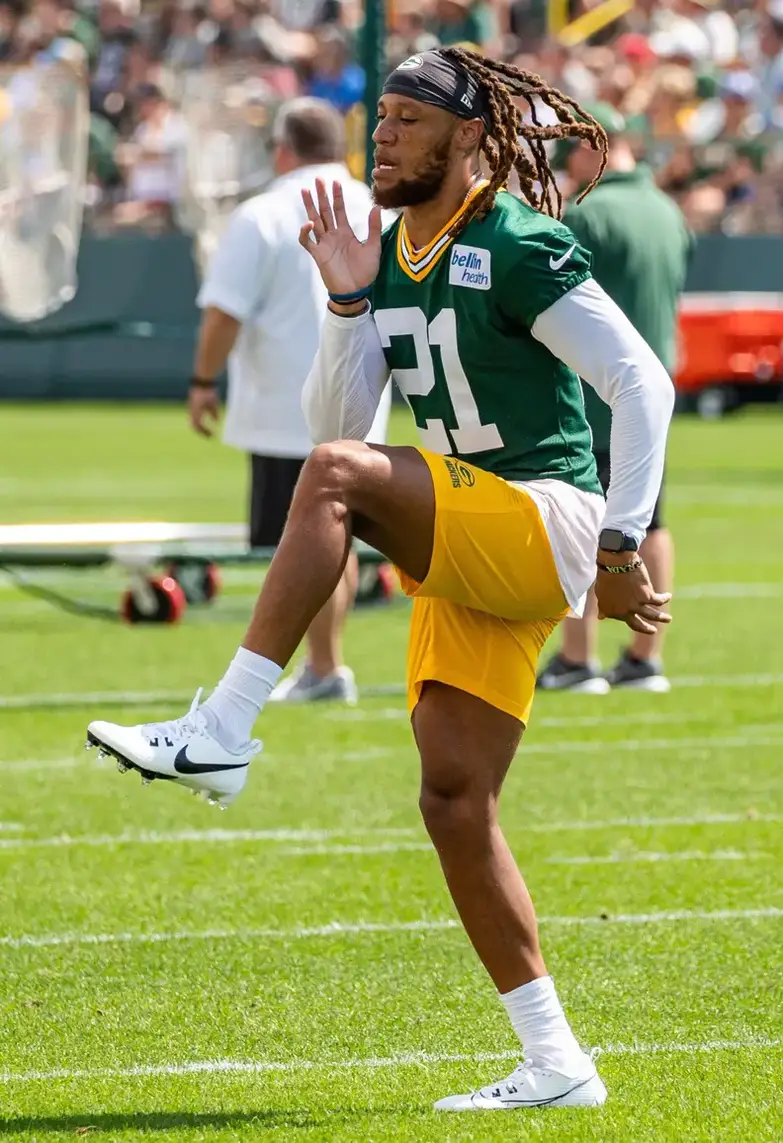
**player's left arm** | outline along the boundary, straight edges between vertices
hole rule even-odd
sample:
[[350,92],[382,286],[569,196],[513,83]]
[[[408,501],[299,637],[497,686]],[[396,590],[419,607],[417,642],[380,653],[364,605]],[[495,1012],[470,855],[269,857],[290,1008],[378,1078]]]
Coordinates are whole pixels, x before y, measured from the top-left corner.
[[[610,447],[611,477],[603,526],[632,537],[639,546],[644,538],[660,488],[663,473],[667,433],[674,405],[674,387],[663,365],[617,305],[589,275],[538,315],[530,328],[534,337],[592,386],[613,411]],[[596,588],[601,613],[623,620],[636,630],[653,634],[655,623],[670,621],[663,609],[671,596],[654,592],[643,564],[629,574],[598,573]],[[599,553],[599,562],[612,565],[638,562],[636,552]]]
[[663,366],[623,313],[591,276],[591,256],[571,229],[554,221],[542,220],[540,227],[515,237],[514,252],[502,284],[500,305],[507,316],[531,330],[532,335],[589,384],[613,410],[613,426],[610,446],[612,475],[604,527],[617,528],[641,543],[653,512],[662,477],[667,430],[673,406],[673,387]]
[[662,479],[668,428],[674,405],[674,387],[664,367],[618,306],[592,278],[587,279],[538,316],[532,328],[533,336],[584,379],[612,409],[611,476],[604,526],[617,529],[641,543],[651,518]]

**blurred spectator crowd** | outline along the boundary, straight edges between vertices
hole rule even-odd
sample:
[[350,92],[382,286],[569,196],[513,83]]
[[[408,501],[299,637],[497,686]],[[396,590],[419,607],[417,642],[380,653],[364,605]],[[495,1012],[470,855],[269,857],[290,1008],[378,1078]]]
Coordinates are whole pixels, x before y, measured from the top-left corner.
[[[546,0],[387,0],[386,67],[391,68],[411,53],[442,44],[467,44],[538,74],[585,105],[606,102],[623,114],[636,154],[653,165],[659,184],[678,200],[695,230],[737,233],[783,231],[783,0],[663,0],[641,0],[582,43],[566,47],[548,33]],[[90,100],[90,217],[93,223],[174,225],[187,174],[188,101],[204,77],[225,76],[217,88],[228,92],[234,71],[261,91],[259,103],[267,106],[304,92],[327,99],[350,117],[366,88],[360,53],[363,0],[31,0],[0,0],[0,61],[4,67],[63,61],[88,77]],[[600,6],[603,0],[570,0],[569,20]],[[355,131],[357,162],[361,161],[363,130]]]

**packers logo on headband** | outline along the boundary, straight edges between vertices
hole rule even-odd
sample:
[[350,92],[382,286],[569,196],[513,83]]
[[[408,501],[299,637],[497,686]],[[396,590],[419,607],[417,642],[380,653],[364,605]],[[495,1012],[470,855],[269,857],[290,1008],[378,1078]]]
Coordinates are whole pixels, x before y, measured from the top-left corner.
[[399,65],[397,70],[401,71],[404,70],[413,70],[422,67],[424,61],[420,55],[413,55]]

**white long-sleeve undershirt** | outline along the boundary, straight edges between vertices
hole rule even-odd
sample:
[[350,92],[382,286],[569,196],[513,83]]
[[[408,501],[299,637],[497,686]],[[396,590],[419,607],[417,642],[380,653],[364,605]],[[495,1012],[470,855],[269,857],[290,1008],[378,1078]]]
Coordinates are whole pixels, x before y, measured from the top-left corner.
[[364,440],[369,431],[390,376],[377,329],[369,308],[357,317],[343,318],[328,309],[322,329],[320,345],[302,394],[302,406],[312,439],[316,444],[339,440]]
[[[640,542],[650,521],[662,479],[667,431],[673,406],[673,387],[665,369],[623,313],[594,280],[588,279],[539,315],[532,328],[533,336],[593,387],[612,410],[611,479],[603,526],[620,529]],[[319,350],[303,392],[303,408],[313,441],[317,443],[342,439],[365,439],[390,377],[378,331],[369,310],[357,317],[344,318],[329,312],[324,323]]]
[[611,475],[603,527],[618,529],[641,542],[652,516],[663,475],[667,434],[674,403],[674,387],[663,365],[618,306],[593,279],[588,279],[557,301],[537,318],[532,328],[533,336],[593,387],[612,412],[610,447]]

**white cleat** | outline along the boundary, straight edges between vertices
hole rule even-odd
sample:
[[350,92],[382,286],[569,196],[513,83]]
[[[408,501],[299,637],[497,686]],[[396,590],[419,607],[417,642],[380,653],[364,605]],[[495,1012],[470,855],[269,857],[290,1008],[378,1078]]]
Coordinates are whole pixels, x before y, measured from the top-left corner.
[[450,1111],[512,1110],[542,1107],[594,1107],[602,1105],[606,1101],[607,1091],[593,1064],[597,1051],[588,1056],[584,1054],[579,1065],[565,1074],[548,1069],[529,1059],[521,1062],[507,1079],[469,1094],[449,1096],[434,1103],[435,1110]]
[[142,724],[129,727],[103,721],[92,721],[88,728],[88,741],[99,748],[99,755],[109,753],[116,759],[121,772],[132,768],[141,773],[143,786],[155,779],[173,781],[202,796],[206,801],[224,808],[233,801],[245,785],[249,763],[262,748],[261,741],[252,740],[237,753],[228,752],[209,732],[205,716],[199,709],[200,689],[187,715],[183,718],[161,723]]

